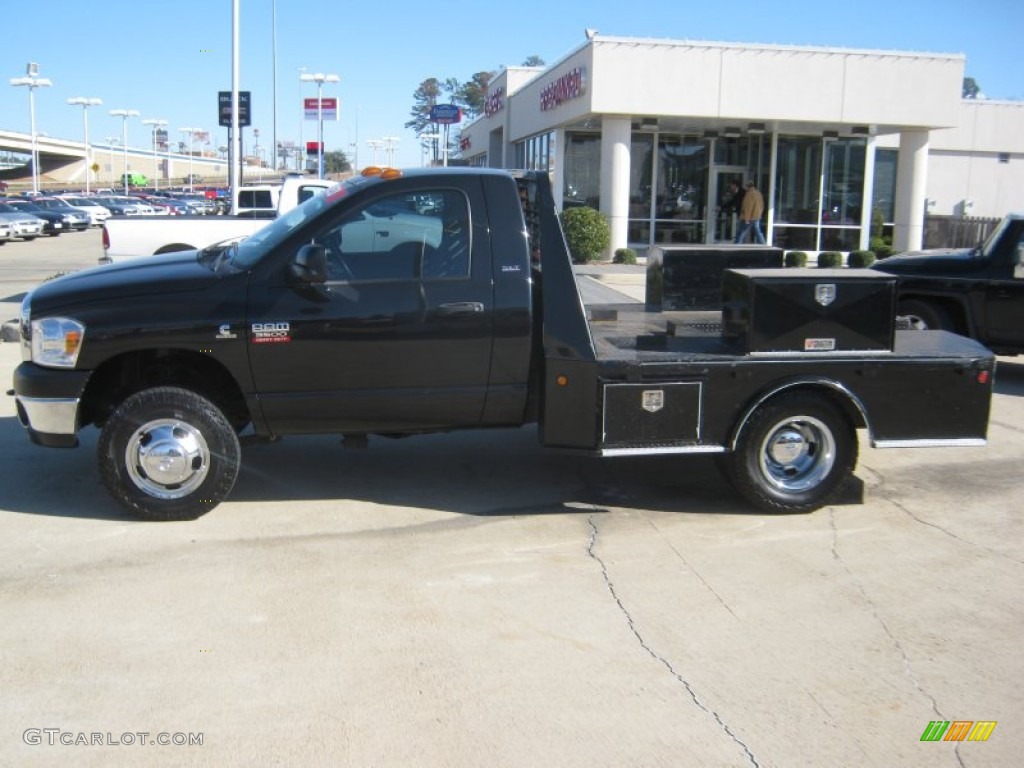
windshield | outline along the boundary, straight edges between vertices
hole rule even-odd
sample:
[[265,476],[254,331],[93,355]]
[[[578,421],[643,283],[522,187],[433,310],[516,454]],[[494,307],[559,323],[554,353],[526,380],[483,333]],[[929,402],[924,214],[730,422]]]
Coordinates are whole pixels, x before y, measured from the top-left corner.
[[354,177],[330,188],[323,194],[317,194],[239,243],[233,250],[232,263],[235,267],[243,269],[253,266],[269,252],[290,235],[293,230],[316,217],[340,199],[350,194],[366,180],[360,177]]
[[1006,217],[995,228],[984,242],[977,250],[977,254],[987,257],[991,256],[995,248],[1003,236],[1005,229],[1009,226],[1010,218]]

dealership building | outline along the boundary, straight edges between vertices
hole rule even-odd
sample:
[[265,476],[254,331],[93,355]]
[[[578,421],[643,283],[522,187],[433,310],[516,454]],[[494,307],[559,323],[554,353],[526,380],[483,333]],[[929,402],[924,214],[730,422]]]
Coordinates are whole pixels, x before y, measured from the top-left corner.
[[898,251],[921,247],[925,213],[965,216],[996,216],[1024,208],[1024,103],[962,99],[965,59],[963,55],[593,36],[558,62],[546,68],[506,67],[490,82],[484,113],[461,129],[461,158],[475,166],[547,170],[552,175],[558,207],[584,205],[600,209],[611,222],[612,250],[626,246],[642,250],[652,245],[731,242],[737,221],[729,205],[731,181],[753,181],[765,196],[766,237],[774,246],[809,251],[868,249],[873,210],[880,213]]

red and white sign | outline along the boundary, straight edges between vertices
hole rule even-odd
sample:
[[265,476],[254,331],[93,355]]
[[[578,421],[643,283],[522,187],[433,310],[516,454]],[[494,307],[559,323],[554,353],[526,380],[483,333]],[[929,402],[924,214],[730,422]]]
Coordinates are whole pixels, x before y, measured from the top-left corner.
[[504,108],[505,102],[505,91],[504,87],[498,87],[487,95],[484,105],[484,112],[486,116],[491,116],[498,113]]
[[318,110],[317,97],[303,98],[305,119],[316,121],[320,119],[322,110],[322,119],[326,121],[337,121],[339,109],[338,99],[333,97],[320,99],[320,110]]
[[584,67],[577,67],[553,81],[543,88],[540,94],[540,110],[545,111],[556,108],[563,103],[581,96],[586,92],[586,73]]

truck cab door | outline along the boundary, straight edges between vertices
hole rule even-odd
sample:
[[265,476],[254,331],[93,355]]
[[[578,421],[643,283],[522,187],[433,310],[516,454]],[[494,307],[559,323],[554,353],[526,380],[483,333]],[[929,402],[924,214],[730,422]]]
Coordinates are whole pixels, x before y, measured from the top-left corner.
[[1008,230],[1001,247],[1004,248],[1002,266],[995,268],[999,270],[998,275],[993,275],[986,290],[986,326],[988,330],[988,342],[997,346],[1001,344],[1024,348],[1024,221],[1017,221],[1014,229]]
[[494,307],[489,238],[479,181],[433,182],[437,186],[411,188],[396,181],[318,225],[311,240],[327,249],[327,282],[321,285],[289,283],[282,279],[252,285],[250,295],[250,359],[265,418],[272,430],[283,432],[403,432],[479,425],[487,394],[492,355]]

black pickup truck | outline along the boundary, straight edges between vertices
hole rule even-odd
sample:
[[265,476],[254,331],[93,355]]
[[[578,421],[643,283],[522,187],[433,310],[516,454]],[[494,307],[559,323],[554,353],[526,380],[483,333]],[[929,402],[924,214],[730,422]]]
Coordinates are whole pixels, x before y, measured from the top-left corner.
[[767,512],[807,512],[832,501],[856,467],[859,427],[877,447],[985,444],[995,358],[978,343],[950,333],[893,331],[894,279],[868,270],[778,270],[726,272],[723,311],[709,316],[627,304],[586,309],[581,299],[546,174],[475,169],[379,170],[344,182],[307,202],[241,242],[98,267],[39,285],[24,301],[19,325],[24,361],[14,372],[17,412],[33,443],[75,447],[81,428],[96,425],[101,479],[116,500],[145,519],[195,519],[229,496],[243,455],[240,439],[332,432],[358,443],[369,437],[536,424],[544,446],[605,457],[717,453],[729,478],[746,499]]
[[973,338],[1000,354],[1016,355],[1024,351],[1024,214],[1011,214],[1005,218],[984,243],[973,249],[920,251],[891,257],[875,263],[874,269],[898,276],[898,313],[912,328],[948,330]]

